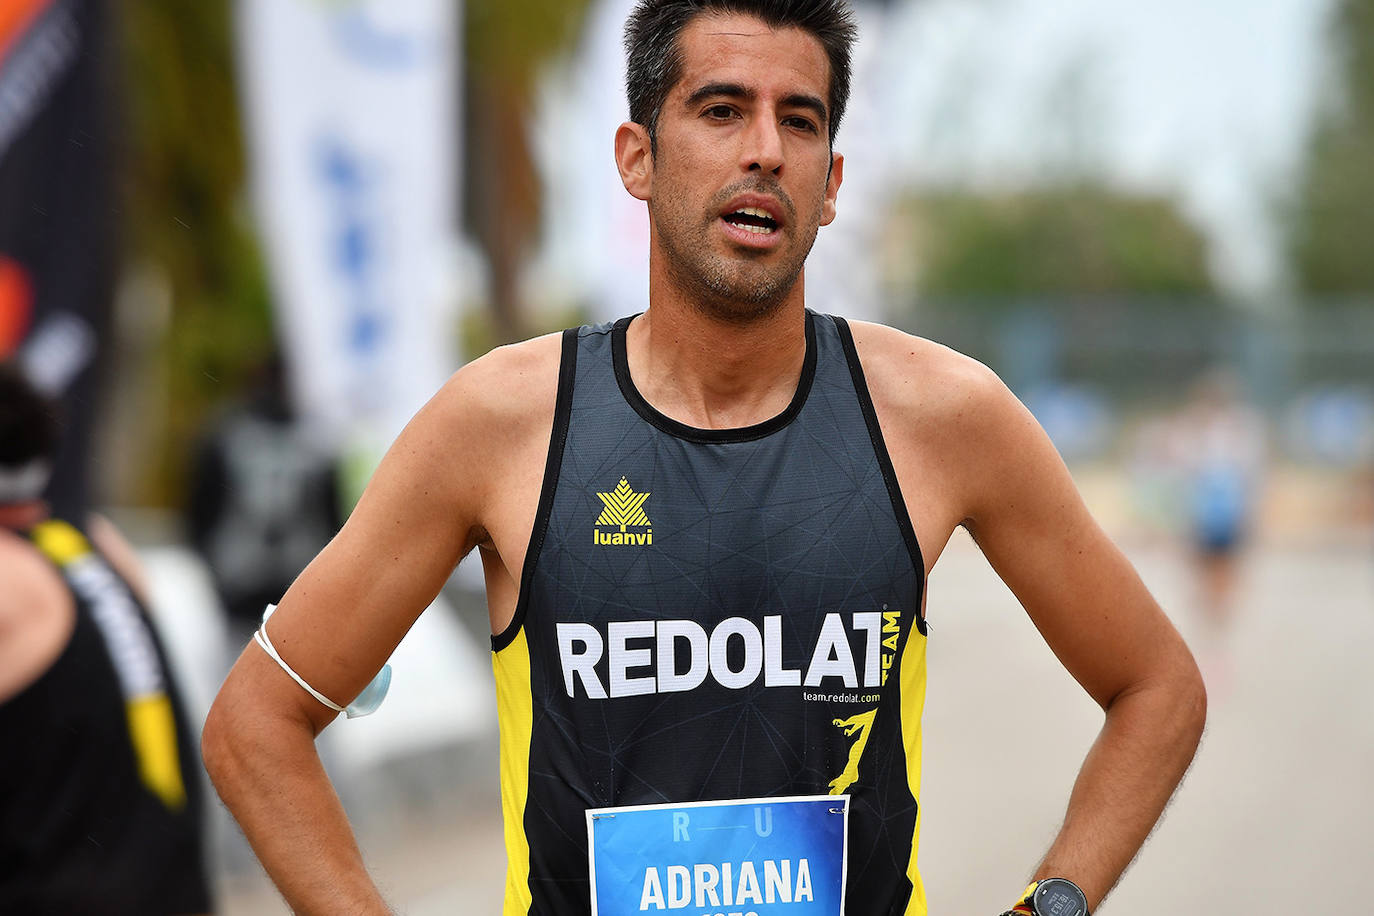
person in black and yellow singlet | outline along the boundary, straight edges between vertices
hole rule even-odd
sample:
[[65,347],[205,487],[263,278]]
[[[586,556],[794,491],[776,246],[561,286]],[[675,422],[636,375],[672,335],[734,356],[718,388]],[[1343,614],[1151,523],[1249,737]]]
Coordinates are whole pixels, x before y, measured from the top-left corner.
[[[641,0],[627,23],[629,119],[615,134],[615,156],[627,192],[647,203],[651,229],[650,288],[642,314],[498,349],[459,371],[399,436],[343,530],[290,587],[270,623],[278,661],[250,643],[213,704],[202,742],[211,777],[286,899],[301,912],[387,912],[315,753],[313,739],[371,679],[462,557],[477,547],[485,568],[501,736],[501,787],[507,857],[506,914],[590,913],[927,914],[917,862],[927,613],[923,585],[956,526],[968,529],[1068,670],[1105,712],[1102,734],[1080,771],[1064,825],[1035,874],[1044,887],[1076,886],[1095,908],[1141,846],[1193,756],[1206,700],[1191,654],[1127,562],[1091,518],[1045,433],[988,368],[932,342],[808,309],[803,266],[818,229],[834,220],[845,164],[832,142],[846,102],[853,26],[842,0]],[[1009,904],[1025,880],[1003,875]],[[282,666],[332,704],[317,702]]]
[[145,916],[210,912],[211,907],[203,854],[198,773],[185,717],[159,640],[140,598],[132,552],[108,523],[96,518],[87,531],[50,516],[39,497],[58,440],[51,410],[14,368],[0,364],[0,583],[0,730],[7,751],[0,755],[0,912]]

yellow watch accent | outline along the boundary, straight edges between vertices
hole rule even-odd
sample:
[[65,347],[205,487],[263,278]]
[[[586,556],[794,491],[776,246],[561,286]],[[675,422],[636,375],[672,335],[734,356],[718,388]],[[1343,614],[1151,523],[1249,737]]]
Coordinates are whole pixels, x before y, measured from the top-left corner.
[[1021,912],[1033,916],[1034,911],[1033,906],[1033,896],[1035,891],[1038,887],[1040,881],[1033,881],[1027,887],[1017,902],[1013,907],[1013,912]]

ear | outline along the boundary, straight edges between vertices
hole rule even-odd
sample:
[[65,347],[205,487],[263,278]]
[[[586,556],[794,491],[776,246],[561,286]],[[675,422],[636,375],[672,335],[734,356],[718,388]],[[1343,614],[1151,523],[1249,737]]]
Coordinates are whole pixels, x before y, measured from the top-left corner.
[[635,198],[645,201],[649,200],[652,184],[653,163],[650,140],[647,129],[635,122],[624,122],[617,130],[615,136],[615,154],[617,166],[625,188]]
[[836,216],[836,200],[843,177],[844,156],[838,153],[833,153],[830,173],[827,180],[822,217],[820,224],[824,226],[833,222]]

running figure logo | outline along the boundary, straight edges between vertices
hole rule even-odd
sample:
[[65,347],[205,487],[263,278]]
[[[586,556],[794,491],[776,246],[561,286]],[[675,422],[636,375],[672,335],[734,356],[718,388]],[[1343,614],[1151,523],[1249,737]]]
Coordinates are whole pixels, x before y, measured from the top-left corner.
[[[652,546],[652,527],[643,507],[650,494],[649,492],[636,493],[623,475],[614,490],[610,493],[600,492],[596,494],[603,503],[603,508],[595,523],[594,534],[594,543],[602,545]],[[602,526],[619,529],[607,532],[601,530]],[[643,531],[628,531],[627,528],[639,528]]]
[[855,715],[847,719],[834,719],[832,724],[841,729],[846,737],[853,736],[857,730],[859,736],[851,746],[846,767],[840,775],[830,782],[830,795],[841,795],[858,779],[858,767],[868,740],[877,711],[876,708]]

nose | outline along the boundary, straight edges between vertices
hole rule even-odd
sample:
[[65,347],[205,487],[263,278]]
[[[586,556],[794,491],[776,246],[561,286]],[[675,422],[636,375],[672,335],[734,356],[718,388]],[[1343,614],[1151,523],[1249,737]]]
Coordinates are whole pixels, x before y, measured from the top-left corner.
[[741,165],[749,172],[766,172],[779,174],[784,162],[782,138],[776,119],[771,117],[762,117],[754,119],[748,130],[744,133]]

